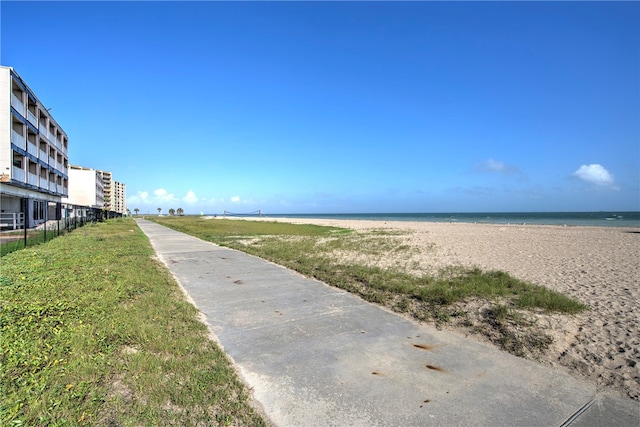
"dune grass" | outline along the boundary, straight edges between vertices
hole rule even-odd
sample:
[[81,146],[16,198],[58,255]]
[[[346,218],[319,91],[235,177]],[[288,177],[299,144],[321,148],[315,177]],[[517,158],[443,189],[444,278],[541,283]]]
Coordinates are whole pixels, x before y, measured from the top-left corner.
[[[156,217],[151,219],[159,223],[209,241],[253,254],[290,268],[338,287],[352,289],[363,286],[368,290],[376,290],[405,295],[437,305],[449,305],[470,297],[491,299],[507,298],[517,307],[536,309],[572,314],[582,311],[585,306],[557,292],[518,279],[504,272],[496,271],[484,271],[478,268],[450,267],[433,276],[418,276],[406,273],[397,267],[384,268],[344,263],[332,255],[336,249],[358,251],[381,255],[395,251],[410,251],[410,246],[397,246],[392,234],[374,232],[363,234],[340,228],[261,221],[214,219],[188,217]],[[362,295],[368,297],[366,290]]]
[[155,259],[148,240],[131,219],[118,219],[81,228],[44,244],[5,255],[1,260],[0,291],[1,372],[0,425],[265,425],[264,421],[249,404],[248,392],[222,351],[209,337],[207,328],[198,319],[197,310],[185,300],[178,286],[164,267]]
[[[384,268],[362,262],[362,256],[381,259],[392,253],[396,259],[403,259],[402,254],[416,249],[403,243],[401,237],[392,232],[376,231],[361,233],[346,229],[265,221],[188,217],[153,217],[148,219],[208,241],[256,255],[360,296],[365,300],[385,306],[397,312],[412,316],[420,320],[433,321],[438,325],[449,322],[452,317],[460,318],[459,324],[471,327],[472,332],[484,335],[504,350],[520,356],[534,356],[543,352],[553,340],[535,322],[522,315],[521,311],[551,313],[574,314],[588,308],[579,302],[550,289],[520,280],[504,272],[454,266],[446,268],[433,275],[410,273],[403,263],[396,263]],[[490,306],[475,325],[465,305],[474,301],[486,301]]]

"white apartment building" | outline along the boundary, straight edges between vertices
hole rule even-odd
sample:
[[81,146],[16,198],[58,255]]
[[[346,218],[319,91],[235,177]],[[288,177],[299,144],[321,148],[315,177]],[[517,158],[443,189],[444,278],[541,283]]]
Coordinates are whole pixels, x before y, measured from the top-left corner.
[[104,206],[105,210],[122,214],[126,214],[126,188],[125,184],[114,180],[111,172],[107,171],[99,171],[102,175],[104,186]]
[[102,209],[104,206],[104,188],[103,177],[101,172],[93,169],[74,165],[70,165],[69,170],[69,179],[68,198],[63,198],[61,202],[69,204]]
[[126,197],[126,184],[117,181],[113,181],[114,185],[113,186],[112,198],[113,202],[112,210],[118,213],[123,214],[127,214]]
[[0,222],[5,229],[13,219],[13,224],[24,224],[25,219],[28,228],[34,227],[48,219],[55,219],[61,215],[61,198],[68,195],[68,136],[39,99],[12,67],[0,66]]
[[126,214],[126,185],[114,180],[111,172],[99,170],[81,166],[70,165],[69,170],[69,194],[68,198],[63,198],[62,202],[70,205],[88,207],[103,210],[111,217],[115,213],[122,214]]
[[113,211],[113,205],[112,207],[113,202],[112,197],[113,199],[113,177],[111,172],[99,170],[98,172],[101,174],[104,185],[104,209],[108,211]]

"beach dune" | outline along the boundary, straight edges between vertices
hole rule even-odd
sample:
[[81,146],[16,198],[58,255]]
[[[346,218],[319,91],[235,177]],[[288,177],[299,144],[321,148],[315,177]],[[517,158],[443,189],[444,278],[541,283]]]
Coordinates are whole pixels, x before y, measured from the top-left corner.
[[[541,320],[542,325],[553,338],[552,346],[538,360],[593,382],[602,390],[613,391],[640,401],[640,229],[605,227],[569,227],[555,226],[417,222],[291,218],[262,218],[262,220],[296,223],[309,223],[347,228],[365,232],[374,229],[389,229],[399,232],[404,244],[429,250],[412,252],[413,266],[417,262],[423,271],[435,270],[448,265],[477,266],[487,270],[502,270],[518,278],[561,292],[589,306],[588,310],[577,315],[548,315]],[[484,340],[482,336],[470,335],[470,339]],[[469,332],[453,328],[455,332],[466,334]]]

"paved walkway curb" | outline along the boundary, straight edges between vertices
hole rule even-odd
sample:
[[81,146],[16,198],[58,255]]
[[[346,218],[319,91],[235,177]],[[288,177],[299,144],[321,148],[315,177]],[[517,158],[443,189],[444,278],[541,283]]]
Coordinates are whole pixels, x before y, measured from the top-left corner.
[[471,425],[492,426],[639,426],[640,422],[640,405],[632,400],[612,395],[599,395],[593,386],[560,372],[461,337],[410,321],[344,292],[253,256],[214,245],[145,220],[138,220],[138,225],[149,238],[158,256],[168,267],[207,319],[208,324],[273,423],[279,426],[435,426]]

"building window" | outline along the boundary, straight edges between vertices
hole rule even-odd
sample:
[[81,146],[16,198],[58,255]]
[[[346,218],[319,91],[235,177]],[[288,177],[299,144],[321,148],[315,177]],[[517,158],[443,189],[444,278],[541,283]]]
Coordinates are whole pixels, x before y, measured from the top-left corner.
[[14,151],[13,154],[13,166],[18,168],[22,169],[23,167],[24,156],[23,156],[18,153]]
[[34,199],[33,204],[33,219],[36,220],[45,220],[46,218],[45,213],[46,215],[46,202],[42,201],[35,201]]

